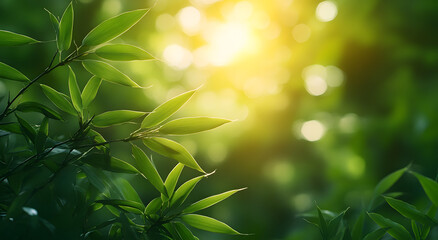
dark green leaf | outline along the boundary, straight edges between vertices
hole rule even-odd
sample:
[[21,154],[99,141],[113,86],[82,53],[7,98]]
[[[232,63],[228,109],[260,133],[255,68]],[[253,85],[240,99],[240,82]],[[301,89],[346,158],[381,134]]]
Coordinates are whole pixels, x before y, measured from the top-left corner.
[[74,15],[72,3],[70,3],[64,12],[59,24],[59,29],[58,44],[58,48],[60,51],[67,50],[70,48],[71,43],[72,39],[73,27],[74,19]]
[[166,229],[171,233],[174,240],[197,240],[197,239],[187,227],[183,224],[179,222],[172,222],[170,223],[165,225]]
[[409,166],[406,167],[398,170],[388,175],[379,182],[376,187],[374,191],[374,195],[373,198],[370,203],[368,209],[371,210],[375,208],[377,204],[376,203],[377,199],[380,198],[380,195],[387,191],[387,190],[395,184],[398,180],[409,168]]
[[106,59],[116,61],[125,61],[142,60],[146,60],[155,59],[149,53],[142,49],[138,47],[126,44],[112,44],[110,45],[106,45],[96,49],[95,53],[100,57]]
[[45,117],[42,122],[36,135],[35,142],[35,147],[37,151],[37,153],[41,153],[45,148],[45,144],[48,136],[48,130],[49,126],[48,123],[48,119],[49,118]]
[[328,237],[328,230],[327,223],[322,213],[320,208],[317,205],[317,209],[319,221],[319,225],[321,229],[321,233],[322,233],[324,239],[327,239]]
[[366,215],[364,211],[362,211],[355,223],[352,230],[352,239],[355,240],[361,240],[362,238],[362,234],[364,225],[365,217]]
[[109,171],[115,172],[126,173],[138,173],[138,170],[128,163],[122,160],[110,156],[106,154],[100,154],[94,153],[96,154],[91,154],[85,158],[84,162],[94,167]]
[[240,188],[242,189],[238,189],[229,191],[223,193],[208,197],[190,205],[190,206],[183,210],[183,213],[192,213],[207,208],[220,202],[224,200],[229,197],[235,193],[245,189],[247,188]]
[[398,240],[411,240],[412,238],[408,231],[401,225],[400,224],[382,216],[376,213],[368,213],[368,214],[372,220],[378,224],[381,228],[389,228],[387,231],[391,236]]
[[9,207],[7,213],[7,218],[13,218],[17,216],[22,210],[23,205],[27,204],[26,203],[32,195],[32,192],[30,191],[23,191],[15,198]]
[[62,120],[62,118],[60,114],[46,106],[42,104],[36,102],[32,102],[28,101],[30,102],[24,102],[19,104],[16,109],[19,111],[24,112],[37,112],[41,113],[47,117],[50,118],[58,120]]
[[153,127],[159,124],[170,117],[171,116],[183,106],[193,95],[196,91],[197,90],[192,90],[179,95],[167,101],[156,108],[148,115],[146,116],[141,125],[141,128],[148,128]]
[[95,46],[109,41],[119,36],[128,30],[140,20],[150,9],[140,9],[135,11],[126,12],[105,21],[100,24],[88,33],[83,40],[82,43],[83,46]]
[[144,207],[143,203],[137,192],[128,181],[122,178],[119,178],[117,181],[118,188],[122,195],[124,199],[137,202],[141,204]]
[[212,218],[206,216],[194,214],[189,214],[187,215],[183,215],[181,218],[182,220],[193,227],[203,230],[211,232],[223,233],[227,234],[240,235],[240,233],[233,229],[231,227],[224,223]]
[[137,213],[142,212],[140,213],[141,215],[144,211],[144,206],[141,204],[137,202],[129,200],[120,200],[112,199],[110,200],[99,200],[95,202],[100,203],[101,203],[105,205],[109,205],[119,207],[128,207],[133,208],[139,210],[134,212]]
[[330,238],[336,235],[341,224],[343,218],[345,214],[348,210],[350,208],[348,208],[342,212],[337,216],[331,220],[329,222],[327,227],[328,233],[329,238]]
[[58,40],[59,26],[59,22],[56,16],[49,11],[50,10],[45,9],[49,15],[50,20],[54,29],[56,33],[56,37]]
[[72,115],[76,116],[77,112],[69,101],[69,97],[64,94],[59,92],[52,88],[46,85],[42,84],[39,85],[42,87],[44,93],[49,99],[55,105],[60,109]]
[[18,123],[12,122],[7,122],[5,123],[0,123],[0,130],[6,131],[11,133],[22,134],[22,132]]
[[10,31],[0,30],[0,46],[13,46],[29,44],[35,43],[40,42],[28,36],[27,36],[11,32]]
[[167,157],[174,159],[183,164],[189,167],[199,171],[205,173],[192,156],[183,146],[178,143],[168,139],[164,138],[152,137],[154,138],[149,138],[143,139],[143,143],[149,148],[155,152]]
[[138,169],[143,176],[150,181],[150,182],[160,193],[167,194],[164,184],[158,172],[155,167],[145,153],[138,147],[134,145],[132,147],[132,153],[136,161],[136,165]]
[[[2,78],[16,81],[25,82],[29,81],[29,79],[23,74],[14,68],[8,65],[1,62],[0,63],[0,78]],[[1,34],[1,30],[0,32]]]
[[76,78],[75,74],[70,66],[68,66],[69,70],[68,84],[69,88],[70,96],[74,107],[78,112],[82,112],[82,105],[81,94]]
[[82,92],[81,96],[83,108],[87,108],[89,105],[94,99],[97,93],[102,81],[102,79],[98,77],[94,76],[90,78],[90,79],[87,83]]
[[380,240],[386,233],[389,228],[380,228],[376,230],[372,232],[371,232],[365,236],[363,240]]
[[168,175],[166,179],[164,184],[168,194],[167,193],[168,197],[167,197],[163,194],[162,193],[161,198],[164,200],[162,201],[167,201],[173,194],[174,190],[180,175],[184,167],[184,165],[180,163],[178,163],[172,170]]
[[94,126],[99,127],[108,127],[108,126],[120,124],[125,123],[140,117],[146,114],[145,112],[134,111],[126,110],[117,110],[113,111],[109,111],[98,115],[94,118],[92,122]]
[[419,181],[422,187],[426,194],[434,205],[437,206],[438,206],[438,183],[435,181],[418,173],[412,172]]
[[411,224],[412,230],[414,234],[415,239],[417,240],[421,240],[420,232],[416,223],[414,220],[411,220]]
[[220,118],[204,117],[190,117],[188,118],[182,118],[171,121],[163,125],[159,130],[160,133],[171,135],[179,135],[190,134],[205,131],[216,128],[226,123],[232,122],[229,120]]
[[199,176],[188,181],[181,185],[175,192],[172,197],[170,202],[170,206],[175,206],[177,207],[181,205],[185,200],[200,180],[206,176]]
[[388,204],[402,215],[409,219],[414,220],[426,225],[430,225],[431,226],[436,225],[435,221],[425,214],[421,212],[414,206],[400,200],[388,197],[384,197],[386,201]]
[[139,88],[141,87],[126,75],[111,65],[107,63],[101,61],[91,60],[86,60],[82,62],[82,63],[85,69],[92,74],[107,81],[126,86],[127,86]]
[[36,132],[34,128],[26,121],[17,115],[16,116],[17,120],[20,125],[21,132],[23,132],[26,137],[33,142],[34,142],[36,136]]

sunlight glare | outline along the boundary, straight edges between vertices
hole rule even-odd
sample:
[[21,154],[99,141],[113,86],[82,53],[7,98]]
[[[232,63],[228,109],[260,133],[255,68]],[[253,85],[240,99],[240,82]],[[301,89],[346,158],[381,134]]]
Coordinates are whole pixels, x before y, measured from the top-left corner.
[[176,44],[173,44],[166,47],[163,53],[163,57],[167,64],[170,66],[180,70],[185,69],[191,65],[193,58],[193,57],[190,51],[185,48],[181,46]]
[[201,14],[199,10],[194,7],[190,6],[191,7],[186,7],[180,10],[178,13],[177,17],[180,24],[184,32],[188,35],[194,35],[199,32],[201,25]]
[[307,41],[310,37],[311,33],[311,29],[305,24],[298,24],[293,28],[292,33],[293,37],[298,43],[302,43]]
[[319,21],[324,22],[328,22],[333,20],[337,15],[338,11],[337,7],[335,3],[331,1],[324,1],[320,3],[319,3],[316,9],[316,16]]
[[323,94],[327,91],[327,85],[326,81],[322,78],[318,76],[310,76],[305,79],[305,87],[308,93],[314,96],[319,96]]
[[325,133],[326,130],[324,125],[319,121],[315,120],[309,120],[311,121],[304,122],[301,128],[301,133],[304,138],[308,141],[312,141],[311,142],[317,141],[321,139]]

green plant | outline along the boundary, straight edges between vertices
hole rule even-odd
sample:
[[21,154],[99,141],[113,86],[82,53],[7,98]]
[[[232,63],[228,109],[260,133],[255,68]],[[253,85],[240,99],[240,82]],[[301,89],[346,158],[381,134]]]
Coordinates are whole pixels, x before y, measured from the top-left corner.
[[[317,214],[306,214],[303,216],[306,221],[316,226],[320,231],[323,240],[338,239],[367,240],[378,240],[383,238],[387,234],[398,240],[422,240],[431,239],[429,234],[432,229],[437,226],[438,222],[435,217],[437,212],[438,200],[438,184],[437,182],[414,171],[410,171],[408,166],[392,173],[383,178],[376,186],[371,200],[366,211],[362,210],[352,226],[351,222],[344,219],[345,214],[348,209],[339,214],[317,208]],[[395,198],[402,196],[401,192],[386,192],[407,172],[414,176],[419,182],[426,195],[430,202],[430,207],[426,210],[421,210],[417,207],[406,202]],[[400,220],[399,216],[393,215],[388,218],[374,211],[386,202],[391,208],[410,221],[410,227],[406,227]],[[364,236],[366,225],[370,225],[373,222],[378,225],[377,229],[372,230]]]
[[[172,135],[184,135],[210,130],[230,122],[226,119],[205,117],[182,118],[165,122],[193,96],[197,90],[188,91],[165,102],[150,112],[126,110],[114,110],[95,115],[89,109],[103,81],[135,88],[142,88],[135,81],[105,61],[153,60],[149,53],[137,47],[125,44],[107,44],[129,29],[144,17],[149,10],[141,9],[123,13],[103,22],[88,33],[79,46],[72,44],[74,15],[73,4],[69,4],[60,20],[48,11],[50,19],[55,30],[57,50],[46,69],[32,80],[11,66],[0,62],[0,78],[22,82],[26,85],[11,99],[7,99],[0,117],[0,234],[9,239],[58,239],[62,238],[81,239],[197,239],[185,225],[212,232],[234,234],[241,234],[218,220],[194,213],[211,206],[229,197],[242,189],[233,190],[209,197],[187,206],[185,200],[199,181],[210,175],[206,173],[188,151],[180,144],[165,137]],[[75,118],[78,124],[75,133],[50,132],[53,123],[63,124],[64,115],[37,101],[20,102],[20,97],[44,76],[62,66],[66,72],[69,95],[64,94],[47,85],[40,85],[45,96],[59,109]],[[96,129],[130,122],[144,116],[140,127],[125,138],[106,140]],[[153,162],[135,142],[141,142],[152,151],[179,162],[163,181]],[[131,175],[143,176],[157,191],[157,197],[145,204],[137,192],[125,178]],[[23,35],[0,30],[0,46],[11,46],[40,43],[40,41]],[[111,156],[110,143],[130,142],[134,163]],[[70,64],[74,62],[80,62],[87,71],[93,75],[81,92],[75,74]],[[183,183],[176,189],[179,177],[185,166],[191,168],[203,174]],[[22,112],[32,112],[32,119],[40,119],[34,114],[41,114],[45,117],[35,126],[23,116]]]

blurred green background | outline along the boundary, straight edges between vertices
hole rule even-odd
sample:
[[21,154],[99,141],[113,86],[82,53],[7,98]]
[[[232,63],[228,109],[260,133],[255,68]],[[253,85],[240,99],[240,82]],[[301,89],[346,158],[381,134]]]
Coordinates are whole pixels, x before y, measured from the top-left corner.
[[[255,234],[247,237],[233,237],[196,231],[196,235],[204,239],[318,239],[318,231],[296,215],[314,209],[315,201],[323,208],[339,212],[349,206],[358,210],[369,199],[376,182],[388,173],[412,163],[414,169],[432,178],[436,175],[438,150],[438,116],[436,94],[438,90],[438,43],[437,18],[438,2],[434,0],[411,1],[407,0],[392,1],[362,0],[352,1],[274,0],[270,1],[204,0],[159,1],[133,0],[74,0],[75,14],[74,38],[78,44],[89,30],[105,19],[124,11],[154,7],[141,22],[115,41],[138,45],[158,58],[153,62],[113,63],[142,86],[152,86],[147,89],[132,89],[104,83],[92,109],[97,114],[108,110],[125,109],[149,111],[165,100],[182,92],[203,86],[177,116],[213,116],[229,118],[237,121],[213,131],[176,139],[186,146],[207,172],[217,169],[215,174],[199,184],[189,200],[193,201],[234,188],[249,187],[245,191],[206,211],[206,215],[225,221],[240,231]],[[64,0],[1,0],[0,5],[0,29],[22,33],[40,40],[50,41],[56,38],[44,7],[59,16],[70,1]],[[56,48],[54,43],[0,49],[0,61],[15,67],[29,76],[35,76],[44,69]],[[40,81],[66,92],[67,69],[58,69]],[[99,131],[108,139],[125,136],[136,127],[129,125]],[[422,195],[420,188],[409,178],[397,186],[399,191]],[[38,99],[49,104],[39,87],[34,86],[22,99]],[[130,158],[129,145],[113,145],[112,153],[121,158]],[[0,81],[0,95],[6,95],[9,88],[14,93],[21,87],[14,82]],[[170,170],[173,162],[154,156],[157,167],[164,173]],[[145,200],[152,200],[151,190],[139,184],[137,188]],[[90,76],[85,71],[77,72],[79,84],[82,88]],[[76,127],[66,121],[51,133],[61,132]],[[81,68],[80,63],[72,64],[73,69]],[[196,174],[191,171],[186,178]],[[40,119],[31,119],[38,124]],[[136,178],[131,181],[136,186]]]

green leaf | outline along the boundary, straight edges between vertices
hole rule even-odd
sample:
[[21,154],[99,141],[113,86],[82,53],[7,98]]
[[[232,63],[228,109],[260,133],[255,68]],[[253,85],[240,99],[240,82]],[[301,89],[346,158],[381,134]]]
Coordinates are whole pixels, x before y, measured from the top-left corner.
[[73,27],[74,19],[74,15],[72,3],[70,3],[64,12],[59,24],[59,34],[57,44],[58,42],[58,48],[60,51],[67,50],[70,48],[71,43],[72,39]]
[[[8,65],[1,62],[0,63],[0,78],[2,78],[16,81],[25,82],[29,81],[29,79],[23,74],[14,68]],[[1,30],[0,32],[1,34]]]
[[364,211],[362,211],[355,223],[352,230],[352,239],[355,240],[362,240],[362,234],[364,225],[365,217],[366,215]]
[[104,80],[118,84],[132,87],[139,88],[141,87],[126,75],[111,65],[107,63],[101,61],[91,60],[86,60],[82,62],[82,63],[85,69],[92,74],[103,79]]
[[386,233],[389,228],[380,228],[376,230],[372,232],[371,232],[365,236],[363,240],[380,240]]
[[154,59],[154,57],[144,50],[138,47],[126,44],[113,44],[109,45],[106,45],[99,48],[95,50],[95,53],[100,57],[109,60],[118,61],[122,61],[145,60],[149,60]]
[[11,32],[10,31],[0,30],[0,46],[15,46],[29,44],[40,42],[30,37],[23,35]]
[[197,90],[192,90],[179,95],[167,101],[156,108],[148,115],[146,116],[141,125],[141,128],[148,128],[153,127],[157,125],[167,119],[171,116],[183,106],[192,96],[196,91]]
[[26,203],[32,195],[32,191],[27,190],[27,191],[20,192],[20,193],[13,201],[9,207],[7,213],[7,218],[15,218],[22,210],[23,205],[26,204]]
[[158,172],[155,167],[147,156],[140,148],[133,144],[132,149],[132,154],[136,161],[136,164],[137,168],[144,177],[149,180],[149,181],[160,193],[167,194],[164,184]]
[[[91,129],[89,133],[89,135],[94,139],[92,140],[96,143],[102,143],[106,142],[106,141],[103,136],[99,133],[92,129]],[[106,145],[102,145],[100,146],[96,146],[97,149],[101,150],[105,150],[107,145],[105,146]]]
[[24,102],[19,104],[16,109],[21,112],[37,112],[41,113],[47,117],[50,118],[58,120],[62,120],[62,118],[60,114],[46,106],[42,104],[36,102],[32,102],[28,101],[30,102]]
[[19,124],[15,122],[7,122],[5,123],[0,123],[0,130],[6,131],[11,133],[22,134],[22,132]]
[[49,16],[50,20],[54,29],[56,33],[56,39],[58,39],[59,27],[59,22],[56,16],[53,14],[47,9],[44,10],[49,14]]
[[39,85],[42,87],[44,93],[49,99],[52,103],[60,109],[72,115],[76,116],[77,112],[69,101],[69,97],[64,94],[59,92],[52,88],[46,85],[42,84]]
[[323,237],[323,239],[327,239],[328,237],[328,230],[327,223],[322,213],[320,208],[317,206],[318,217],[319,219],[319,224],[321,231],[321,233]]
[[336,235],[341,224],[341,222],[345,214],[348,210],[350,208],[348,208],[342,212],[337,216],[331,220],[329,222],[327,227],[328,233],[329,238],[330,238]]
[[15,115],[20,125],[21,132],[27,137],[27,138],[33,142],[34,142],[36,136],[36,132],[34,128],[26,121],[20,117],[16,114]]
[[134,167],[128,163],[124,161],[114,157],[112,157],[106,154],[102,154],[94,153],[95,154],[91,154],[85,158],[84,162],[94,167],[109,171],[123,173],[138,173],[138,170]]
[[411,220],[411,224],[412,230],[414,234],[415,239],[417,240],[421,240],[421,235],[418,227],[415,221],[413,220]]
[[208,197],[199,201],[194,203],[188,207],[183,210],[183,213],[192,213],[207,208],[220,202],[224,200],[237,192],[238,192],[243,190],[247,188],[240,188],[242,189],[238,189],[229,191],[223,193]]
[[168,197],[165,196],[165,194],[162,194],[161,197],[163,200],[164,201],[166,201],[172,196],[177,183],[180,175],[184,167],[184,165],[180,163],[178,163],[172,170],[168,175],[166,179],[164,184],[168,194],[167,193]]
[[170,206],[180,206],[185,200],[200,180],[206,176],[199,176],[188,181],[181,185],[175,192],[172,197],[170,202]]
[[146,114],[145,112],[134,111],[128,110],[116,110],[114,111],[110,111],[97,115],[92,121],[93,125],[97,127],[107,127],[113,125],[121,124],[133,120],[142,116]]
[[406,218],[417,221],[423,224],[431,226],[436,225],[435,221],[425,214],[421,212],[414,206],[408,203],[404,202],[400,200],[389,197],[384,197],[387,203],[393,208]]
[[35,142],[35,147],[37,151],[37,153],[41,153],[45,148],[45,144],[48,136],[48,130],[49,126],[48,123],[48,119],[49,118],[45,117],[42,122],[36,135]]
[[83,108],[87,108],[89,105],[94,99],[97,93],[102,81],[102,79],[98,77],[94,76],[90,78],[90,79],[87,83],[82,92],[81,96]]
[[69,90],[72,102],[74,107],[78,112],[82,112],[82,105],[81,94],[76,78],[75,74],[70,66],[68,66],[69,70],[69,74],[68,81]]
[[133,208],[139,210],[139,212],[138,211],[134,212],[136,213],[142,212],[140,213],[141,215],[144,211],[144,206],[141,204],[137,202],[129,200],[124,200],[113,199],[109,200],[98,200],[95,202],[100,203],[101,203],[105,205],[109,205],[119,207],[128,207]]
[[171,223],[164,225],[169,232],[171,233],[174,240],[197,240],[197,239],[189,229],[183,224],[179,222],[171,222]]
[[376,201],[380,196],[382,194],[385,192],[397,182],[400,178],[409,168],[409,166],[406,167],[398,170],[390,174],[385,177],[379,182],[374,190],[374,194],[373,198],[370,203],[368,209],[370,210],[375,208],[376,206]]
[[87,34],[83,40],[82,43],[83,46],[95,46],[109,41],[119,36],[128,30],[140,20],[142,19],[145,14],[150,10],[148,9],[141,9],[137,10],[126,12],[111,18],[103,22],[96,27]]
[[155,198],[146,206],[145,213],[146,214],[148,215],[156,213],[161,207],[162,205],[162,201],[160,197],[156,197],[158,198]]
[[187,214],[187,215],[180,216],[182,220],[193,227],[203,230],[211,232],[230,234],[236,235],[240,235],[242,234],[238,232],[226,224],[215,219],[206,216],[194,214]]
[[117,183],[118,188],[122,195],[124,199],[132,201],[139,203],[144,207],[143,203],[141,199],[136,191],[128,181],[122,178],[119,178],[117,181],[118,185]]
[[387,231],[391,236],[398,240],[411,240],[412,238],[410,234],[402,225],[380,215],[376,213],[368,213],[368,214],[373,221],[377,223],[380,227],[385,228],[389,228]]
[[231,122],[231,120],[224,119],[220,118],[204,117],[189,117],[187,118],[182,118],[173,120],[163,125],[159,130],[160,133],[171,135],[179,135],[190,134],[205,131],[216,128],[224,124]]
[[418,173],[412,172],[413,175],[417,178],[426,194],[431,201],[435,206],[438,206],[438,183],[435,181]]
[[147,138],[143,139],[143,143],[149,148],[154,151],[166,157],[172,158],[185,165],[189,167],[199,171],[205,173],[192,156],[183,146],[178,143],[168,139],[164,138],[153,137],[151,138]]

